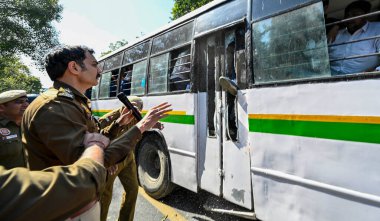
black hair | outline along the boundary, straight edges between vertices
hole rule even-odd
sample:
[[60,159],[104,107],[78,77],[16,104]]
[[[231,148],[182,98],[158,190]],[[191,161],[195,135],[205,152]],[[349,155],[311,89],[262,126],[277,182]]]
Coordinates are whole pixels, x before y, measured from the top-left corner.
[[86,51],[90,53],[90,54],[94,54],[94,50],[89,48],[85,46],[69,46],[63,45],[55,48],[46,55],[45,62],[45,68],[51,80],[54,81],[58,78],[62,77],[67,68],[69,62],[74,61],[79,64],[83,68],[85,68],[83,61],[86,57]]
[[329,0],[323,0],[323,6],[325,6],[329,5]]
[[369,13],[371,9],[372,6],[371,3],[368,2],[364,0],[359,0],[351,3],[345,8],[345,17],[347,17],[350,10],[358,8],[359,9],[363,10],[365,14]]

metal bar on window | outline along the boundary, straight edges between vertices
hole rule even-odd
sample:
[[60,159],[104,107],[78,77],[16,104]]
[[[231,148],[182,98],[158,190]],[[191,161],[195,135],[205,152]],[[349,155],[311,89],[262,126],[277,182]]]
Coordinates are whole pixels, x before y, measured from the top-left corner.
[[346,44],[355,43],[357,42],[370,40],[379,38],[380,40],[380,35],[376,35],[378,36],[374,36],[366,38],[358,39],[354,40],[341,43],[339,43],[328,45],[328,47],[332,47]]
[[375,53],[360,55],[358,55],[346,57],[335,59],[330,60],[330,62],[338,61],[343,60],[353,59],[367,57],[376,56],[380,55],[380,52],[376,53]]
[[170,75],[176,75],[185,73],[189,73],[190,71],[189,69],[188,71],[178,72],[173,73]]
[[188,63],[183,63],[169,67],[172,68],[182,66],[191,64],[191,62],[186,62]]
[[186,79],[186,80],[177,81],[173,81],[168,84],[174,84],[186,82],[190,82],[190,79]]
[[362,18],[369,17],[373,16],[378,15],[380,14],[380,11],[376,11],[376,12],[369,13],[354,17],[341,20],[342,21],[338,21],[326,24],[326,27],[336,25],[347,22],[348,21],[354,20],[358,18]]
[[192,54],[186,54],[186,55],[179,57],[171,59],[171,61],[174,61],[180,59],[181,58],[188,57]]

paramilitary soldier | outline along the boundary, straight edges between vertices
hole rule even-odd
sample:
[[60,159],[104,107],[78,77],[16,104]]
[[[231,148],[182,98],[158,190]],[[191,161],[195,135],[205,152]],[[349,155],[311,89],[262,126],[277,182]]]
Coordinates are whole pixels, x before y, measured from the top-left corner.
[[104,159],[103,152],[109,143],[109,139],[97,133],[86,133],[84,144],[86,148],[80,159],[72,165],[66,166],[57,166],[48,168],[42,171],[30,171],[25,168],[14,168],[10,170],[6,170],[0,165],[0,206],[0,220],[16,221],[35,220],[63,220],[92,200],[94,195],[99,194],[105,185],[106,179],[106,170],[103,166]]
[[26,91],[22,90],[10,90],[4,92],[0,94],[0,165],[4,166],[7,169],[18,167],[26,167],[26,161],[25,154],[24,150],[22,146],[20,126],[22,117],[25,111],[29,104],[27,100],[27,96]]
[[[109,176],[106,185],[105,190],[101,196],[100,202],[101,206],[101,221],[106,221],[109,208],[112,198],[113,186],[114,180],[118,177],[124,189],[124,191],[120,208],[118,220],[125,221],[132,221],[134,218],[135,207],[138,193],[138,182],[137,177],[136,164],[134,154],[132,150],[127,156],[124,161],[118,164],[117,170],[114,175]],[[115,139],[137,123],[137,119],[134,119],[128,124],[124,126],[119,126],[117,130],[111,130],[115,127],[114,124],[118,124],[117,120],[122,113],[122,109],[120,108],[105,115],[99,119],[99,123],[102,128],[107,128],[102,131],[102,133],[111,139]],[[142,110],[143,102],[141,98],[134,96],[130,96],[129,99],[137,108],[137,109]]]
[[[50,166],[59,165],[67,165],[72,163],[83,153],[83,136],[87,131],[92,132],[100,131],[91,114],[90,101],[86,98],[84,94],[86,90],[98,84],[98,79],[100,76],[100,71],[97,60],[93,56],[94,51],[84,46],[62,46],[49,53],[45,60],[45,67],[49,76],[54,82],[54,86],[35,99],[25,112],[22,120],[23,142],[28,151],[30,169],[35,170],[43,169]],[[136,144],[141,138],[143,132],[153,127],[162,117],[166,116],[169,111],[170,104],[163,103],[150,109],[143,119],[117,139],[113,141],[105,151],[105,166],[108,167],[122,161],[130,150],[134,148]],[[99,204],[95,198],[94,201],[86,206],[80,211],[73,215],[74,220],[82,220],[86,213],[91,213],[98,214],[100,220]],[[118,121],[121,126],[128,124],[132,118],[131,111],[125,109],[121,115]]]

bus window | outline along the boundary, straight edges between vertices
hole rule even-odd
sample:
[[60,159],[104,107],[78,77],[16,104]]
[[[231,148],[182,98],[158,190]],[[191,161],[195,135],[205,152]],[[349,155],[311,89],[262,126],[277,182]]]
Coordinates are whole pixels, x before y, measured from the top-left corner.
[[125,93],[123,94],[127,95],[127,96],[131,94],[131,87],[132,75],[132,71],[133,65],[128,65],[130,66],[123,67],[121,70],[120,78],[119,91]]
[[177,46],[182,45],[186,43],[191,41],[193,33],[193,21],[182,26],[164,34],[158,37],[153,40],[152,50],[152,54],[156,54],[158,53]]
[[118,81],[119,69],[118,69],[111,71],[110,87],[109,97],[116,97],[118,87],[118,83],[117,83]]
[[131,76],[132,80],[131,87],[131,95],[141,95],[145,94],[146,80],[146,70],[147,62],[148,61],[144,60],[137,63],[133,64]]
[[99,84],[97,85],[92,87],[91,94],[91,96],[90,96],[92,100],[94,100],[98,99],[98,94]]
[[110,82],[111,76],[111,72],[108,72],[103,74],[102,73],[99,85],[99,98],[108,98],[109,94]]
[[104,71],[107,71],[115,68],[120,66],[122,61],[122,55],[124,54],[120,53],[111,57],[106,60],[105,59],[104,67]]
[[150,43],[149,41],[143,43],[133,47],[130,49],[126,50],[124,54],[123,65],[125,64],[129,64],[136,61],[140,60],[147,57],[149,47]]
[[254,20],[257,20],[264,17],[275,14],[282,11],[285,11],[298,5],[312,1],[310,0],[288,0],[284,1],[274,0],[253,0],[252,6],[252,15]]
[[[376,72],[380,71],[380,62],[379,57],[380,53],[380,22],[374,21],[375,16],[379,14],[379,11],[375,12],[371,12],[371,9],[375,9],[379,5],[379,1],[362,1],[354,1],[349,4],[344,5],[331,1],[331,4],[325,4],[326,12],[326,22],[331,22],[326,25],[326,30],[335,30],[335,35],[328,32],[330,64],[331,68],[331,73],[333,76],[338,75],[343,75],[356,74],[366,72]],[[329,13],[330,9],[335,13]]]
[[148,93],[156,93],[167,92],[167,81],[168,65],[169,53],[166,53],[161,55],[154,57],[150,59],[150,69],[149,67],[150,73],[149,78]]
[[102,74],[100,82],[100,89],[99,98],[103,98],[116,97],[117,89],[117,82],[118,74],[119,70],[117,69],[113,70],[113,71]]
[[170,53],[171,60],[170,61],[170,68],[169,79],[170,91],[190,90],[190,63],[191,65],[190,58],[190,45],[183,48],[178,49]]
[[254,83],[260,83],[282,81],[296,79],[331,76],[330,71],[324,22],[324,16],[322,3],[320,2],[280,15],[254,23],[252,26],[252,33],[254,64]]

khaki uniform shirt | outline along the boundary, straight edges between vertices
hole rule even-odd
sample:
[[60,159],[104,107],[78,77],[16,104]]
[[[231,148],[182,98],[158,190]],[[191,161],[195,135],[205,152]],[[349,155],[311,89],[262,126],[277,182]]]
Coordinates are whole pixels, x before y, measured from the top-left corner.
[[0,166],[0,220],[14,221],[29,220],[63,220],[67,218],[79,209],[86,205],[94,199],[97,194],[103,191],[106,179],[106,169],[100,164],[88,158],[84,158],[69,166],[51,167],[42,171],[30,171],[25,168],[17,168],[10,170],[6,170]]
[[[57,165],[67,165],[76,161],[81,155],[84,150],[83,141],[85,132],[99,132],[100,130],[91,113],[90,102],[84,95],[68,85],[56,80],[53,87],[48,90],[35,99],[29,106],[23,115],[22,124],[22,140],[28,152],[28,157],[30,169],[34,170],[38,170]],[[132,127],[129,131],[113,141],[105,151],[105,167],[121,162],[129,152],[141,138],[141,133],[137,127]]]
[[26,160],[24,155],[24,151],[22,145],[21,138],[20,127],[13,122],[7,119],[0,117],[0,165],[5,167],[7,169],[18,167],[26,167]]

